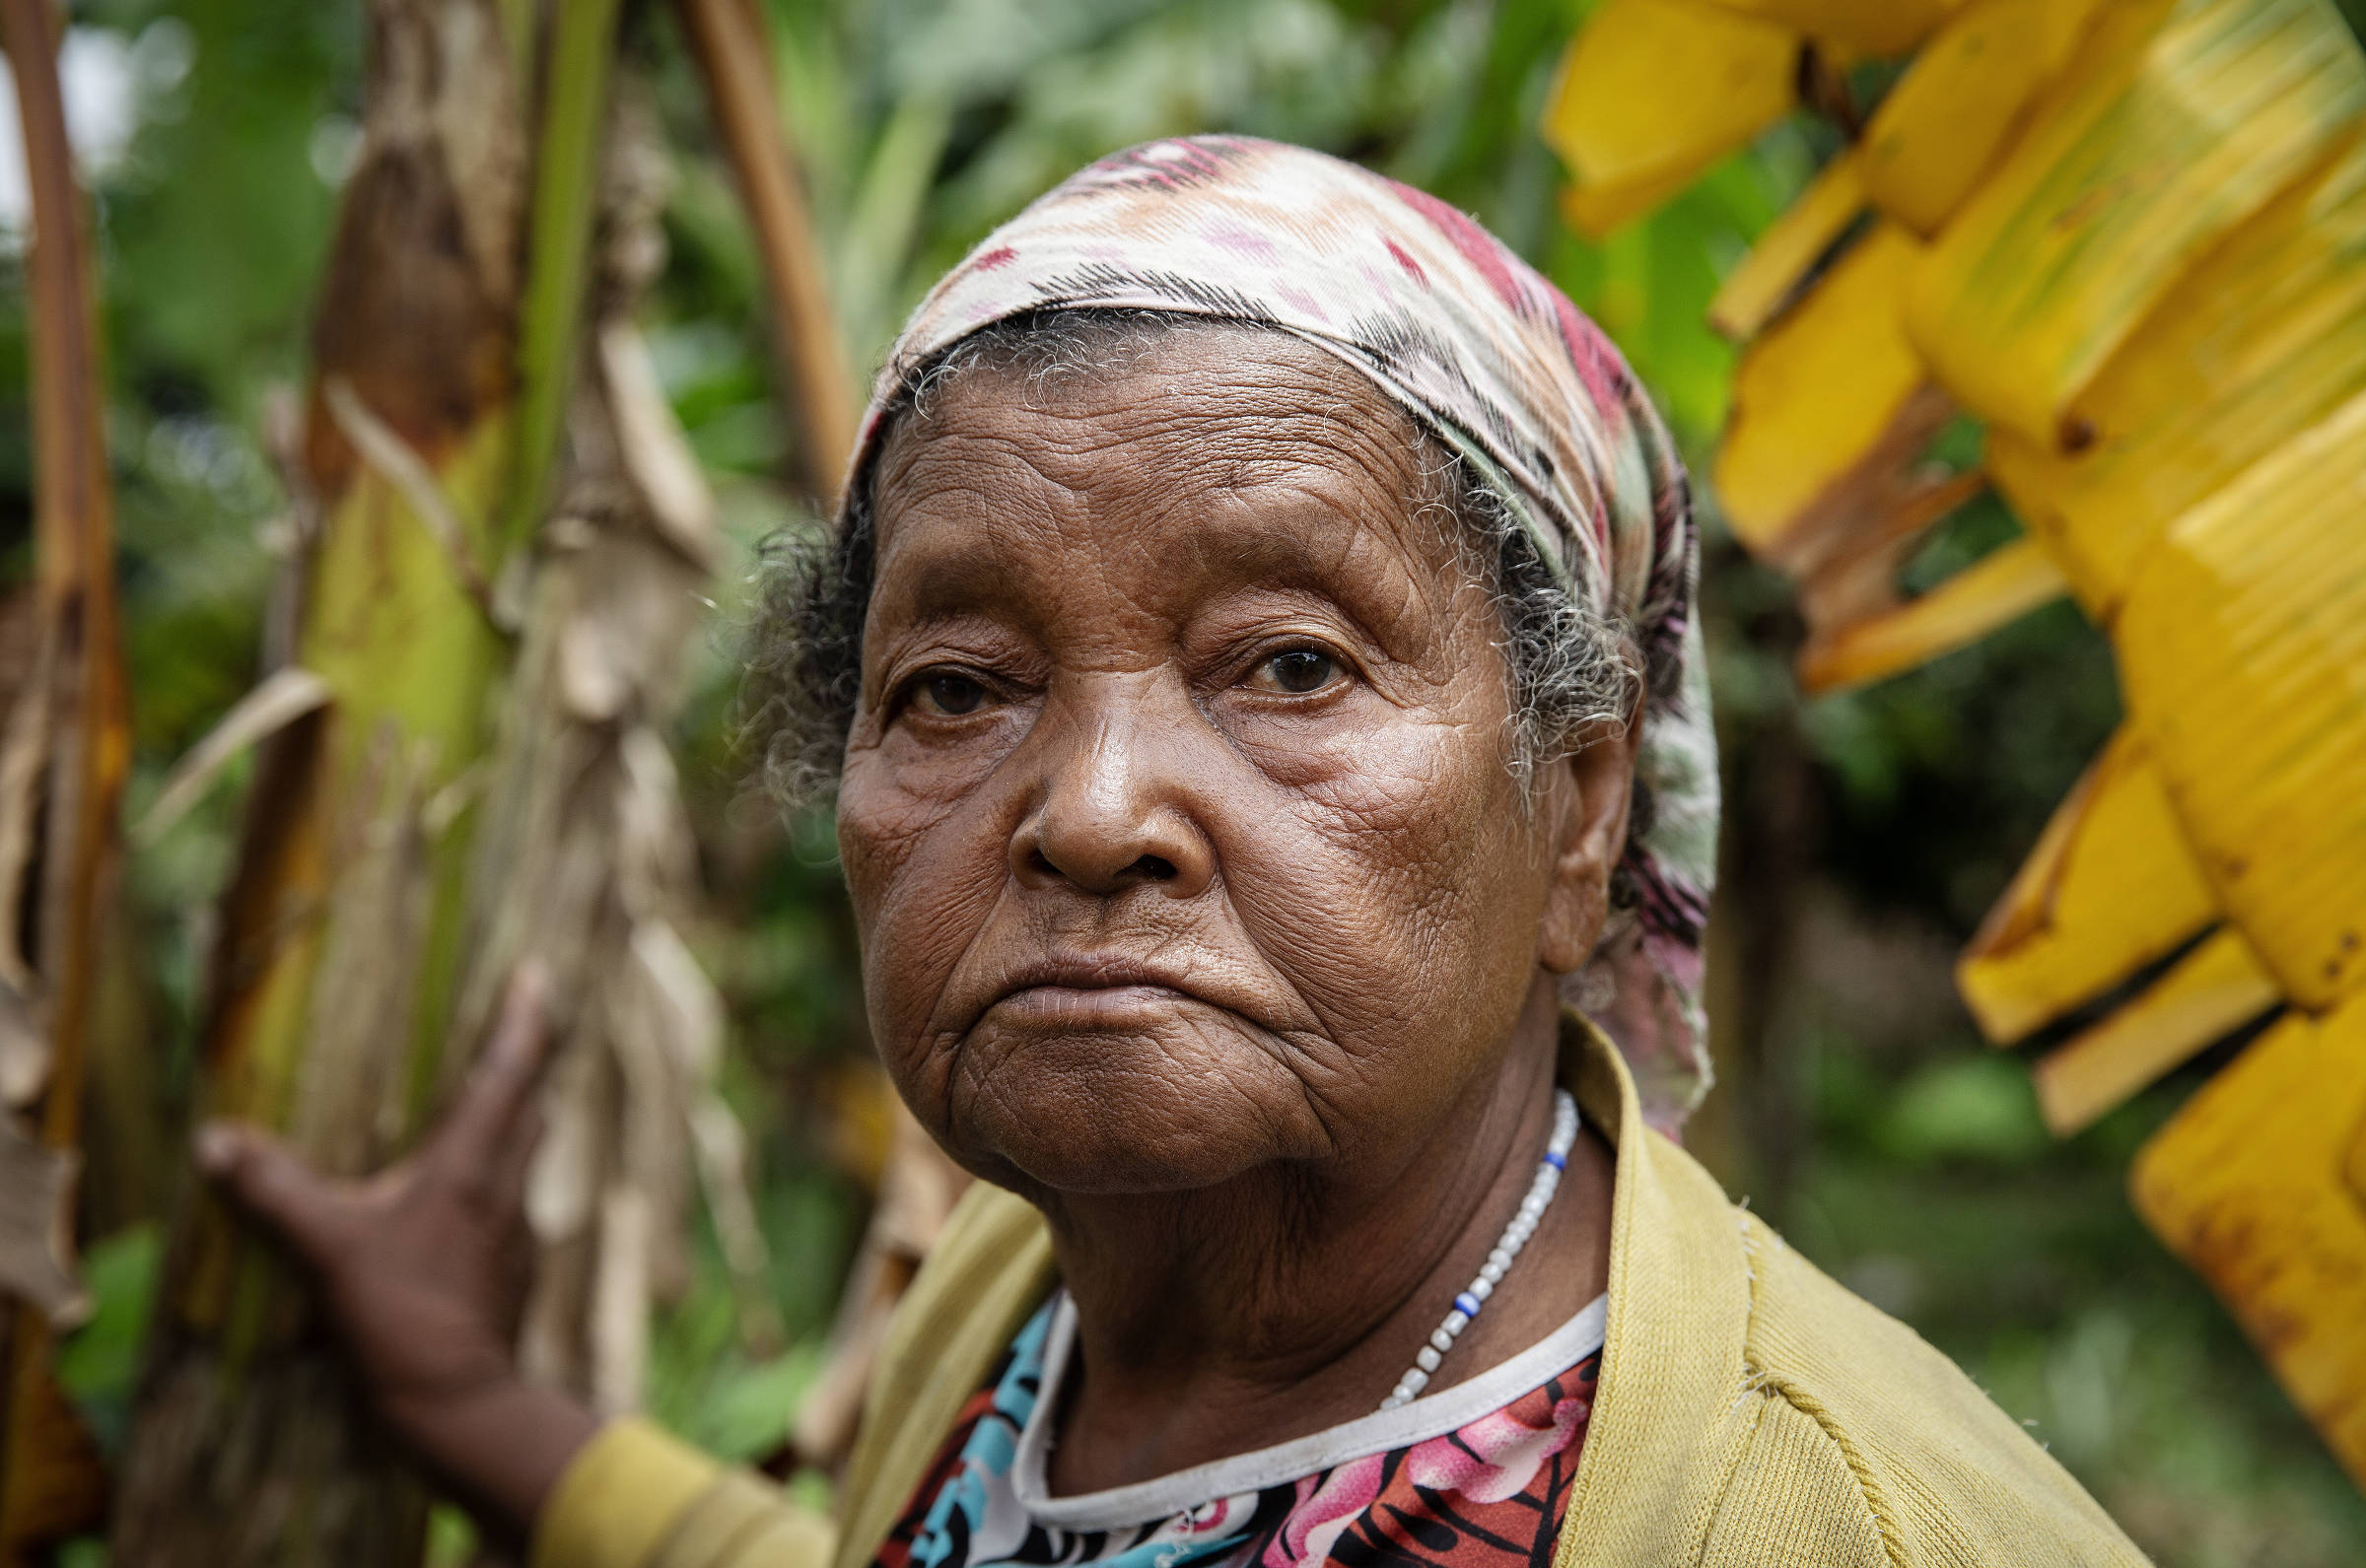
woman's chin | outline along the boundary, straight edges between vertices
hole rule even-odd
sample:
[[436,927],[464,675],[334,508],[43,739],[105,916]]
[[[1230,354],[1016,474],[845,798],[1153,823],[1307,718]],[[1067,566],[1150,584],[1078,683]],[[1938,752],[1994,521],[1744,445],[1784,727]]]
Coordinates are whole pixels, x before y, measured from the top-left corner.
[[1184,1193],[1217,1187],[1265,1161],[1255,1157],[1212,1158],[1208,1147],[1176,1147],[1160,1141],[1131,1143],[1121,1137],[1045,1138],[1036,1130],[1013,1128],[989,1142],[994,1162],[1008,1167],[1018,1179],[1022,1191],[1082,1196],[1144,1195]]
[[1043,1190],[1079,1195],[1175,1193],[1218,1186],[1263,1164],[1318,1156],[1327,1144],[1298,1080],[1261,1045],[1243,1038],[1210,1038],[1229,1033],[1195,1028],[1142,1036],[1067,1034],[1026,1040],[971,1041],[947,1088],[945,1125],[939,1131],[961,1163],[1000,1182],[998,1168]]

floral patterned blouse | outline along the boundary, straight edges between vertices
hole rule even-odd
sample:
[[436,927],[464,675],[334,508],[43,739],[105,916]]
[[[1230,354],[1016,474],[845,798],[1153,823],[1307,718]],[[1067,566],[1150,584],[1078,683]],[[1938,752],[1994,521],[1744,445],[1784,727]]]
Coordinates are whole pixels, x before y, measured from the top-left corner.
[[1075,1308],[1062,1293],[1029,1321],[969,1403],[875,1560],[874,1568],[1354,1568],[1383,1564],[1450,1568],[1545,1568],[1551,1560],[1592,1408],[1607,1304],[1600,1298],[1547,1339],[1487,1373],[1402,1406],[1278,1446],[1120,1488],[1078,1496],[1051,1498],[1044,1482],[1051,1411],[1075,1342]]

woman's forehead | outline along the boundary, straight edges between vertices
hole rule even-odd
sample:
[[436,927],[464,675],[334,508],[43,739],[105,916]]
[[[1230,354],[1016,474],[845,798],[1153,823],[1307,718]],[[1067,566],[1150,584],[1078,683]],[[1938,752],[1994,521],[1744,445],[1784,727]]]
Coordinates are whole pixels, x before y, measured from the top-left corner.
[[1364,375],[1319,347],[1287,333],[1238,323],[1183,317],[1147,336],[1084,337],[1078,352],[1055,348],[1040,359],[1027,338],[976,360],[955,359],[952,373],[933,378],[919,406],[894,424],[879,458],[879,486],[891,489],[901,467],[946,453],[945,438],[992,441],[1024,437],[1038,443],[1079,438],[1138,440],[1169,425],[1194,431],[1263,434],[1279,443],[1334,440],[1340,431],[1361,432],[1399,465],[1411,461],[1414,429],[1411,417]]
[[1348,605],[1361,621],[1443,613],[1469,579],[1410,421],[1356,372],[1285,337],[1228,333],[1203,346],[1190,335],[1112,374],[1071,376],[1051,388],[1017,375],[968,375],[883,453],[874,500],[879,551],[873,614],[884,621],[1004,609],[1034,616],[1109,597],[1159,614],[1186,613],[1201,597],[1250,586],[1310,592]]
[[882,574],[898,554],[923,544],[931,555],[963,549],[1156,547],[1198,553],[1202,544],[1285,572],[1342,554],[1348,533],[1371,534],[1419,552],[1441,531],[1427,506],[1437,490],[1409,418],[1364,378],[1320,351],[1276,333],[1184,332],[1118,367],[1051,377],[974,370],[940,391],[926,414],[895,434],[881,458],[873,497]]

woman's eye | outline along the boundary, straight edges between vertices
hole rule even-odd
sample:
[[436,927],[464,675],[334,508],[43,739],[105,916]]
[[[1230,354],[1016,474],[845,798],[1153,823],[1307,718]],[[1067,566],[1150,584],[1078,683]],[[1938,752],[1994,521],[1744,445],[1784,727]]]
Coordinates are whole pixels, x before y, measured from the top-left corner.
[[976,712],[985,702],[988,694],[980,682],[953,672],[941,672],[923,678],[915,692],[915,706],[928,713],[945,716],[962,716]]
[[1271,655],[1262,662],[1252,674],[1252,684],[1267,690],[1295,695],[1314,692],[1329,684],[1339,672],[1339,662],[1331,655],[1313,648],[1292,648]]

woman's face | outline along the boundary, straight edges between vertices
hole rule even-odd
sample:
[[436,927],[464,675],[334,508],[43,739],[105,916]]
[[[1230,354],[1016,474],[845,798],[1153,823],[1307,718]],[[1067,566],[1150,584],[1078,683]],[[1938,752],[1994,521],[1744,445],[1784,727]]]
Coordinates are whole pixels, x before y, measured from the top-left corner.
[[1120,374],[1052,381],[972,373],[889,444],[878,468],[876,579],[864,633],[864,699],[849,741],[839,806],[839,837],[862,935],[870,1015],[888,1068],[921,1121],[971,1170],[1023,1192],[1143,1193],[1208,1188],[1270,1162],[1387,1159],[1501,1064],[1516,1022],[1551,976],[1582,961],[1601,925],[1604,878],[1623,838],[1630,747],[1616,736],[1541,776],[1528,801],[1507,768],[1511,716],[1497,611],[1458,564],[1442,510],[1424,512],[1407,422],[1357,375],[1316,350],[1274,334],[1203,329],[1169,335]]

